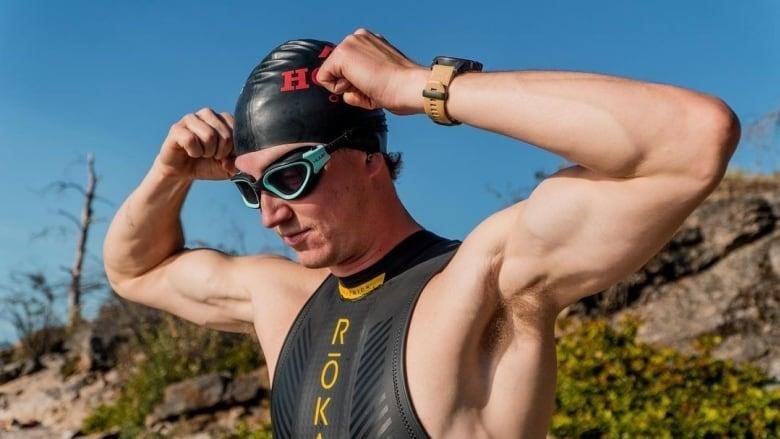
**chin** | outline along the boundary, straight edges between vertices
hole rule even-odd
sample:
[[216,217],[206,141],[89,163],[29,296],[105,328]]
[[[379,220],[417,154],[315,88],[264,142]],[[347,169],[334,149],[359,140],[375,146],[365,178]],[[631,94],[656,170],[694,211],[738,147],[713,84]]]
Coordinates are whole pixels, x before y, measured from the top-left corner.
[[307,268],[314,269],[325,268],[333,265],[333,257],[331,254],[319,251],[311,250],[306,250],[302,251],[296,251],[298,258],[298,263]]

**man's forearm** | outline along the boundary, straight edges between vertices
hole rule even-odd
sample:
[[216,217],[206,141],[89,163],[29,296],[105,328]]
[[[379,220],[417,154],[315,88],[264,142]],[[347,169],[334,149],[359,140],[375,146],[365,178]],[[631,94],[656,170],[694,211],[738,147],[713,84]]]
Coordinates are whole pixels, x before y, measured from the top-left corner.
[[574,162],[610,177],[631,177],[666,172],[686,172],[686,167],[714,154],[723,141],[722,126],[736,123],[729,109],[719,101],[705,95],[674,87],[588,73],[528,71],[465,74],[456,78],[451,85],[447,110],[451,116],[465,123],[512,137],[548,150]]
[[111,223],[104,243],[104,261],[107,273],[112,282],[139,276],[160,264],[183,247],[183,234],[180,222],[180,212],[184,201],[191,185],[191,181],[166,175],[153,167],[138,186],[122,205]]

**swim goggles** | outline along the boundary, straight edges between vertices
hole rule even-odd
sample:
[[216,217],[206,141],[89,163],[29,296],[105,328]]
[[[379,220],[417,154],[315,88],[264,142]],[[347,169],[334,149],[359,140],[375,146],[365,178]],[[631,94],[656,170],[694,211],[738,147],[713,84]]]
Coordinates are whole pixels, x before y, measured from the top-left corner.
[[293,200],[303,197],[313,189],[318,181],[323,168],[330,159],[332,153],[345,145],[351,134],[351,129],[329,143],[304,147],[293,150],[266,168],[261,179],[257,181],[253,176],[240,172],[229,179],[237,186],[245,205],[250,208],[260,209],[260,191],[265,191],[284,200]]

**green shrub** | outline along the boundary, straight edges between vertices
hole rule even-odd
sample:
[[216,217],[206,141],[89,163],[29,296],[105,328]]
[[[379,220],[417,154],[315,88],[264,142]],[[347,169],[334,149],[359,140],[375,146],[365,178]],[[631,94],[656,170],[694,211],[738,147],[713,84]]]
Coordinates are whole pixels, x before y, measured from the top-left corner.
[[272,433],[269,427],[259,429],[255,429],[250,427],[244,423],[239,423],[235,431],[227,435],[220,437],[220,439],[272,439]]
[[708,352],[714,340],[703,340],[704,352],[700,355],[685,355],[668,348],[655,348],[636,341],[637,321],[628,321],[621,329],[612,329],[603,319],[582,323],[562,322],[566,335],[559,340],[557,348],[559,369],[556,399],[557,409],[552,422],[551,432],[555,437],[620,438],[648,437],[659,438],[733,438],[737,437],[760,438],[780,437],[780,389],[767,390],[768,378],[754,367],[736,365],[729,361],[713,359]]
[[125,371],[126,380],[117,400],[112,403],[99,406],[85,421],[83,427],[85,432],[96,432],[119,428],[121,437],[136,437],[143,431],[144,419],[162,399],[164,388],[169,384],[210,372],[226,371],[236,374],[246,373],[259,367],[262,361],[257,343],[253,337],[242,334],[230,334],[199,327],[171,316],[155,316],[140,323],[140,340],[123,355],[130,361]]

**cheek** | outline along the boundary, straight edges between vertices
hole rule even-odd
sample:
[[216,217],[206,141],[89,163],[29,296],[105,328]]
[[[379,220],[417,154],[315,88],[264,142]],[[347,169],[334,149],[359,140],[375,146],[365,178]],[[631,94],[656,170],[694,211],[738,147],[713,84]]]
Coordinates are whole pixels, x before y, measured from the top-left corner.
[[348,196],[350,188],[342,188],[337,191],[324,192],[321,194],[317,194],[318,198],[312,203],[312,209],[307,214],[311,223],[316,229],[318,233],[325,241],[342,240],[345,234],[350,234],[354,232],[355,222],[355,217],[360,217],[360,210],[357,205],[352,202],[351,197]]

